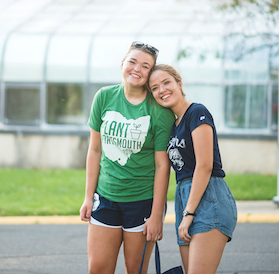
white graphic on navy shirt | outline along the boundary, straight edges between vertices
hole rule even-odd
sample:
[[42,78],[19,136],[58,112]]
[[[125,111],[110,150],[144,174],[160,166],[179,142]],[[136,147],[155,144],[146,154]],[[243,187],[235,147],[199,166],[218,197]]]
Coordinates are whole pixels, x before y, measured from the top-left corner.
[[172,166],[178,171],[182,170],[183,167],[185,163],[184,164],[183,158],[180,153],[178,148],[186,148],[185,139],[180,140],[176,137],[173,137],[169,142],[168,148],[167,152],[170,160],[172,162]]

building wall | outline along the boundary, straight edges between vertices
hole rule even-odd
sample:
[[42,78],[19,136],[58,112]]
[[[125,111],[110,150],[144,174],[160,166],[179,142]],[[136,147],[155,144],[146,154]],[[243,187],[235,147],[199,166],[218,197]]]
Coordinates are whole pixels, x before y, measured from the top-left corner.
[[88,145],[88,137],[72,136],[57,136],[53,135],[49,136],[41,135],[26,135],[4,134],[0,134],[0,151],[4,153],[0,153],[0,167],[21,168],[60,168],[64,169],[73,168],[85,168],[85,161]]
[[[35,135],[30,134],[26,135],[18,134],[0,134],[0,167],[3,168],[56,168],[66,169],[71,168],[85,168],[86,157],[89,141],[88,137],[61,135]],[[232,139],[225,139],[219,138],[219,144],[224,168],[227,173],[250,173],[277,174],[277,140],[271,140]]]
[[219,139],[219,144],[224,170],[228,173],[250,173],[273,174],[277,174],[277,140],[262,140],[240,139]]

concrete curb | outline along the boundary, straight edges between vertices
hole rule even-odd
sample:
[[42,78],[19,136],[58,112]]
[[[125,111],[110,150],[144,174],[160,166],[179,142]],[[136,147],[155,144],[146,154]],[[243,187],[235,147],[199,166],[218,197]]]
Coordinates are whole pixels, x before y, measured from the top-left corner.
[[8,225],[37,224],[85,224],[87,223],[81,221],[79,216],[19,216],[17,217],[0,217],[0,225]]
[[279,223],[279,214],[238,214],[238,223]]
[[[18,225],[27,224],[25,225],[32,224],[88,224],[81,221],[79,216],[23,216],[19,216],[17,217],[0,217],[0,225]],[[279,223],[279,213],[277,214],[238,214],[238,223]],[[175,223],[175,214],[167,214],[165,218],[165,223]]]
[[[279,214],[238,214],[238,218],[237,222],[240,223],[279,223]],[[174,223],[175,221],[175,214],[167,214],[165,219],[165,223]]]
[[[238,223],[279,223],[279,206],[274,204],[272,201],[236,201],[238,214]],[[82,222],[79,216],[19,216],[17,217],[0,217],[0,225],[9,225],[32,224],[87,224],[86,222]],[[175,223],[175,218],[174,201],[168,201],[167,208],[167,213],[165,217],[165,223]]]

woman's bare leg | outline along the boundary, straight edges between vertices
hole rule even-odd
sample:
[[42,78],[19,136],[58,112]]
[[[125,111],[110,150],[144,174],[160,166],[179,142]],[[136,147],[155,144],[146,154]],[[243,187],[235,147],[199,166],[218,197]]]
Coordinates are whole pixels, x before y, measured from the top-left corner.
[[179,246],[180,249],[180,253],[184,269],[185,273],[185,274],[189,273],[186,271],[188,271],[188,267],[189,251],[189,245],[183,245]]
[[88,229],[88,237],[87,241],[88,251],[88,258],[89,274],[113,274],[115,270],[116,265],[119,251],[122,241],[122,228],[111,228],[100,226],[94,225],[90,223]]
[[216,229],[214,229],[208,232],[195,234],[192,237],[189,247],[189,253],[188,270],[187,274],[205,274],[203,273],[211,274],[215,274],[216,272],[222,257],[223,251],[228,239],[228,237]]

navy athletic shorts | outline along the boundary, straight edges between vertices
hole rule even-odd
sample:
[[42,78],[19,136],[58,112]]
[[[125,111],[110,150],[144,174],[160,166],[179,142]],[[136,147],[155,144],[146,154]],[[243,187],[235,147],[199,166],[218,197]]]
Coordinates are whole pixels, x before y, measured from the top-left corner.
[[94,193],[94,200],[93,207],[91,215],[90,223],[106,227],[117,228],[121,228],[125,231],[132,232],[142,232],[146,220],[150,217],[151,213],[153,199],[144,200],[133,202],[113,202],[103,197],[97,193]]

